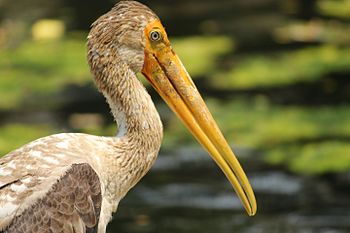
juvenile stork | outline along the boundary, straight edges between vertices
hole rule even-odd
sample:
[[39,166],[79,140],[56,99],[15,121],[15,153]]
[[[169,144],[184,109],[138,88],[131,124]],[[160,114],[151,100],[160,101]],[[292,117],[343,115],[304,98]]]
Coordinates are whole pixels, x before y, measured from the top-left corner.
[[256,211],[256,201],[251,187],[243,170],[221,133],[187,72],[172,48],[165,31],[158,17],[147,7],[135,1],[121,1],[107,13],[93,23],[88,38],[88,61],[97,86],[106,98],[119,127],[119,131],[116,137],[103,137],[74,133],[57,134],[36,140],[8,154],[0,159],[0,232],[6,233],[19,232],[33,233],[48,232],[61,232],[68,233],[95,232],[104,233],[113,213],[117,208],[119,202],[126,194],[148,171],[156,159],[162,140],[162,124],[156,109],[144,87],[138,79],[136,74],[141,72],[186,126],[198,141],[203,145],[225,174],[233,186],[249,215],[254,215]]

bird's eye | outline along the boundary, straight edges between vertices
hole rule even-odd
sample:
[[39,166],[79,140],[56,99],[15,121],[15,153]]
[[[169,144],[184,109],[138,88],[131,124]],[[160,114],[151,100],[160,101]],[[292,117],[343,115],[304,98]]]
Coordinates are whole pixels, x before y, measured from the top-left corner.
[[151,31],[150,34],[150,39],[155,42],[160,41],[162,38],[162,36],[160,32],[158,31]]

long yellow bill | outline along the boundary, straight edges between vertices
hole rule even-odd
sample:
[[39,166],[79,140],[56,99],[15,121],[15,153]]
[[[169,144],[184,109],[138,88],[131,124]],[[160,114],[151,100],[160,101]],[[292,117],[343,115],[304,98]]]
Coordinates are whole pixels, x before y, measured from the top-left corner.
[[242,168],[221,132],[189,75],[178,57],[173,50],[168,39],[165,31],[159,20],[155,20],[146,26],[144,35],[146,39],[144,66],[142,72],[151,84],[199,142],[209,153],[224,173],[234,188],[247,212],[251,216],[256,214],[257,206],[254,194],[250,184]]

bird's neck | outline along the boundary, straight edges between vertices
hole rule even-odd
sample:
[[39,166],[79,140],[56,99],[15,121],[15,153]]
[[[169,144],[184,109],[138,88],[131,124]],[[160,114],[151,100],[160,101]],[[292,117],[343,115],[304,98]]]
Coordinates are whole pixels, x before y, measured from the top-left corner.
[[[113,211],[115,212],[119,201],[145,174],[150,168],[154,162],[160,149],[163,133],[162,124],[158,113],[148,93],[133,71],[122,61],[114,57],[107,57],[111,54],[117,54],[107,50],[102,53],[90,47],[88,55],[90,67],[95,79],[95,82],[99,89],[106,97],[119,128],[116,140],[107,140],[111,150],[103,156],[104,162],[101,174],[101,180],[104,185],[108,185],[103,203],[104,208],[102,215],[109,217]],[[106,227],[101,223],[99,227]]]
[[118,125],[118,132],[117,137],[124,139],[131,145],[129,147],[140,150],[140,147],[146,153],[157,153],[159,150],[163,134],[162,124],[158,113],[148,93],[133,71],[124,63],[113,58],[110,62],[98,68],[92,73],[94,73],[97,86],[106,98],[110,106],[113,115]]

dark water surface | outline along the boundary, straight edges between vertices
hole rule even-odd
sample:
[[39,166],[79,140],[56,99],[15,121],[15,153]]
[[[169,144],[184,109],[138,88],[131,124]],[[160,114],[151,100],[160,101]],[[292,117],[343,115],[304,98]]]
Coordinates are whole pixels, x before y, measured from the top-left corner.
[[[239,201],[224,176],[211,160],[209,156],[199,149],[184,149],[174,153],[161,153],[151,172],[133,189],[121,203],[113,221],[109,224],[107,232],[138,233],[162,232],[167,233],[229,233],[233,232],[248,233],[337,233],[350,232],[350,199],[347,193],[328,179],[311,177],[302,178],[286,172],[281,169],[267,169],[263,162],[251,156],[240,159],[245,167],[256,194],[258,202],[258,214],[252,218],[246,215]],[[244,151],[238,154],[245,154]]]

